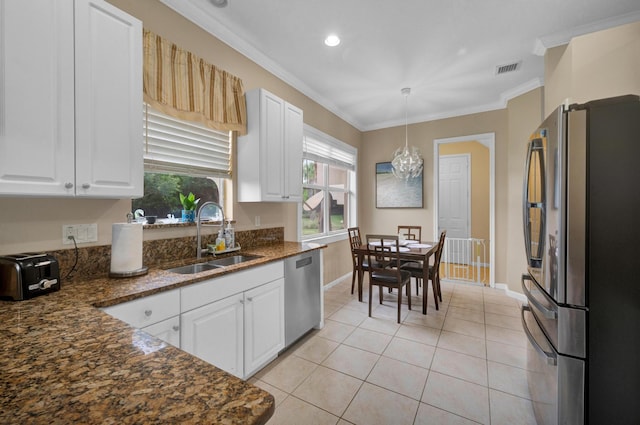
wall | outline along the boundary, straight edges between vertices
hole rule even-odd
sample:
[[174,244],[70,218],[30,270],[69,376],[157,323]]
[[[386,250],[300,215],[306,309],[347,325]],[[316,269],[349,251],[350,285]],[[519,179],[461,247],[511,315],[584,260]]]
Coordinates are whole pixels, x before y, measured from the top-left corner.
[[[110,0],[114,5],[143,21],[144,27],[168,39],[242,79],[246,90],[263,87],[304,110],[304,122],[359,149],[362,137],[358,130],[219,40],[177,14],[157,0]],[[111,223],[124,221],[126,213],[130,211],[130,200],[125,200],[31,199],[0,198],[0,254],[30,251],[43,251],[69,248],[62,244],[62,224],[98,223],[99,239],[96,244],[84,244],[80,246],[109,245],[111,241]],[[261,228],[274,227],[285,227],[285,240],[297,240],[297,204],[263,203],[233,203],[232,219],[236,220],[236,229],[240,231],[255,229],[255,217],[260,216]],[[344,259],[344,244],[333,244],[324,250],[325,256],[334,260],[325,269],[331,267],[333,271],[324,275],[329,276],[335,273],[343,275],[351,272],[351,261],[349,257]],[[195,228],[185,229],[145,230],[145,240],[195,235]],[[235,170],[238,164],[232,164]]]
[[509,101],[507,106],[508,116],[508,133],[509,141],[507,155],[507,170],[506,179],[508,183],[507,190],[506,221],[498,224],[505,229],[506,236],[505,241],[507,249],[505,253],[506,279],[502,282],[507,284],[509,289],[516,292],[521,292],[520,277],[526,270],[527,265],[524,248],[522,197],[527,143],[530,135],[543,120],[543,88],[538,88]]
[[471,237],[490,241],[490,153],[488,148],[480,143],[475,141],[468,142],[461,142],[441,144],[439,148],[439,155],[469,154],[471,158],[471,199]]
[[545,117],[567,99],[572,103],[582,103],[591,100],[629,94],[640,94],[640,21],[602,31],[585,35],[572,39],[568,46],[550,49],[545,56]]
[[433,166],[434,162],[433,143],[434,139],[439,139],[495,132],[496,180],[496,282],[504,282],[506,278],[506,265],[504,261],[506,250],[506,233],[502,224],[506,222],[507,188],[508,184],[506,180],[507,168],[508,134],[507,109],[499,110],[422,123],[410,124],[408,130],[409,144],[419,148],[424,160],[424,207],[420,209],[375,209],[375,163],[390,160],[394,150],[404,142],[404,126],[383,129],[363,133],[362,146],[359,165],[360,179],[359,191],[360,225],[362,233],[385,233],[394,234],[398,223],[421,225],[423,229],[423,240],[435,240],[434,230],[433,191],[434,185]]

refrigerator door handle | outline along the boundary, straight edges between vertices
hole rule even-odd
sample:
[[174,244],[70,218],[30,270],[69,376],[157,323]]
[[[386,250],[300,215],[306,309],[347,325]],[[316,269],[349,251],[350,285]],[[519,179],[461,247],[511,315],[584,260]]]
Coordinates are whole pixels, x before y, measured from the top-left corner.
[[552,319],[554,320],[558,318],[558,314],[557,311],[548,309],[544,306],[533,296],[524,283],[525,279],[533,282],[533,280],[529,275],[523,274],[522,276],[521,283],[523,291],[529,302],[535,306],[539,311],[541,311],[545,318]]
[[528,306],[523,305],[521,308],[521,318],[524,331],[530,343],[535,350],[537,352],[544,358],[546,359],[547,364],[554,366],[557,365],[557,355],[553,352],[548,352],[543,349],[537,342],[533,336],[528,328],[524,315],[526,311],[532,312]]

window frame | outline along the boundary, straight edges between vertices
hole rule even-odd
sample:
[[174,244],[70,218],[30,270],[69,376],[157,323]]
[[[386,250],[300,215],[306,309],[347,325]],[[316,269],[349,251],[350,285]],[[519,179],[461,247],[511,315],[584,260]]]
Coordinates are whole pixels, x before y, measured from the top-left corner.
[[[325,192],[324,200],[329,199],[328,192],[342,192],[348,195],[348,208],[344,215],[345,223],[344,229],[332,231],[323,228],[322,233],[309,236],[302,236],[302,217],[303,211],[302,202],[298,203],[298,213],[297,217],[298,227],[298,240],[304,242],[330,243],[348,239],[347,228],[357,226],[357,148],[339,140],[310,126],[305,123],[304,128],[303,162],[299,165],[302,167],[305,159],[324,164],[323,169],[325,174],[322,185],[302,183],[303,190],[310,189],[321,190]],[[347,188],[343,190],[332,188],[329,183],[329,170],[330,166],[344,169],[347,173]],[[323,210],[325,227],[330,223],[330,207],[329,202],[323,202]],[[328,150],[323,154],[311,146],[315,142]],[[314,150],[314,155],[308,152]]]
[[[179,175],[207,178],[213,181],[218,188],[219,202],[225,210],[225,218],[231,219],[231,210],[227,208],[226,199],[227,185],[232,184],[231,173],[233,133],[212,129],[200,123],[170,116],[163,111],[159,111],[145,102],[143,106],[143,123],[142,128],[144,156],[144,173],[153,173]],[[216,139],[210,148],[222,153],[217,155],[215,160],[217,164],[226,164],[212,169],[210,173],[204,168],[171,161],[156,161],[152,155],[148,157],[149,147],[149,123],[153,122],[149,118],[150,114],[160,117],[170,127],[176,125],[175,130],[184,133],[176,138],[180,141],[191,140],[183,134],[194,134],[196,145],[203,143],[202,134],[210,131],[211,135],[203,135],[211,139]],[[168,221],[163,217],[158,217],[156,224],[177,224]],[[228,135],[228,147],[221,143],[224,135]],[[175,137],[169,133],[164,133],[170,138]],[[179,156],[173,155],[173,157],[180,159]]]

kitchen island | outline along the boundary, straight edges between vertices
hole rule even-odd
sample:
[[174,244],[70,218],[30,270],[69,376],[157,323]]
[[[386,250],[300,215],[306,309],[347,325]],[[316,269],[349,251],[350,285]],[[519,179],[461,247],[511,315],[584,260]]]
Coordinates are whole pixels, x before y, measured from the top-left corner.
[[103,278],[65,283],[60,291],[25,301],[0,301],[0,333],[2,340],[2,355],[0,361],[0,380],[1,396],[0,423],[194,423],[265,424],[274,412],[274,400],[271,394],[102,312],[99,308],[114,305],[282,259],[325,246],[285,242],[242,251],[262,257],[249,262],[188,275],[167,272],[167,268],[197,262],[193,259],[151,269],[147,275],[128,279]]

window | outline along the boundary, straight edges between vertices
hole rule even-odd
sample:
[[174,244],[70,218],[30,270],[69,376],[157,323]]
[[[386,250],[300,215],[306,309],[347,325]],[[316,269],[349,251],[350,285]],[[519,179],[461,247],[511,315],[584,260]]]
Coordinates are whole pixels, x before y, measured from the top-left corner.
[[230,173],[230,133],[214,130],[200,124],[174,118],[145,105],[145,118],[143,124],[145,150],[144,157],[145,170],[144,183],[144,197],[133,200],[132,206],[133,210],[142,209],[146,215],[156,215],[161,219],[171,214],[179,220],[182,208],[178,194],[193,192],[196,197],[201,199],[200,204],[210,200],[222,204],[224,184]]
[[300,209],[300,231],[301,239],[305,240],[346,235],[346,229],[356,225],[356,198],[355,194],[356,182],[356,167],[357,149],[309,126],[305,125],[304,134],[303,157],[303,199]]

